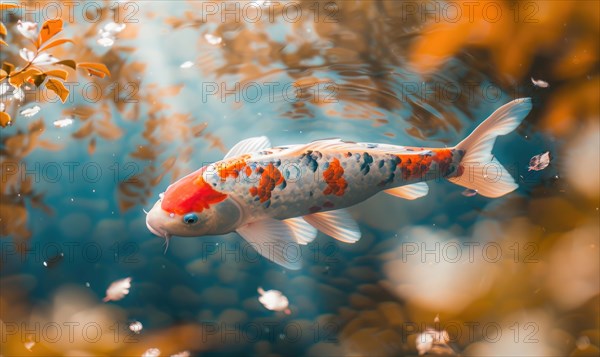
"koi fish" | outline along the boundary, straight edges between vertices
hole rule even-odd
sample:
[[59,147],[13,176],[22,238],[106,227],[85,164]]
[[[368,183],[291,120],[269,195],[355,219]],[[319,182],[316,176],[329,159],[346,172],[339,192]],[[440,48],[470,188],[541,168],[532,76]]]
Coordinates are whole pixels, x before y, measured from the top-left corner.
[[236,232],[268,259],[289,269],[300,269],[300,261],[286,258],[286,251],[312,242],[319,231],[343,242],[354,243],[360,239],[361,233],[357,224],[345,208],[363,201],[381,191],[394,196],[410,200],[425,196],[428,192],[427,181],[443,178],[487,197],[500,197],[516,189],[518,185],[507,171],[491,154],[496,137],[512,132],[531,111],[531,98],[521,98],[503,105],[478,126],[469,136],[453,148],[429,148],[409,147],[384,144],[351,142],[338,139],[317,140],[307,144],[273,147],[266,137],[249,138],[236,144],[222,160],[201,168],[170,185],[146,216],[147,227],[155,235],[165,238],[167,243],[171,236],[195,237]]

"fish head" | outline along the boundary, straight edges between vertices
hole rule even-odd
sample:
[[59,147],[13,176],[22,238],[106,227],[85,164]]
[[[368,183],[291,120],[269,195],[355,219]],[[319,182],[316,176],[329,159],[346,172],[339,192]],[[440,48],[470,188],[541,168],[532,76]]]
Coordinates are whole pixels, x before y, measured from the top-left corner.
[[191,237],[197,237],[207,235],[218,235],[234,231],[241,218],[241,210],[236,201],[227,194],[216,189],[213,185],[206,182],[203,176],[203,168],[181,179],[168,187],[146,216],[146,225],[153,234],[168,239],[172,236]]

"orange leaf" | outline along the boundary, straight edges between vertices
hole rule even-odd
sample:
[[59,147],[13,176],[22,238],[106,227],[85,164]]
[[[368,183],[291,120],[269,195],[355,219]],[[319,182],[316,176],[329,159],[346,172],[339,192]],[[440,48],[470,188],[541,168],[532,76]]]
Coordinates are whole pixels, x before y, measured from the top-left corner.
[[77,65],[75,61],[71,60],[63,60],[55,63],[67,66],[75,70]]
[[41,71],[35,68],[30,68],[25,71],[20,73],[16,75],[12,75],[9,79],[9,83],[16,87],[20,87],[23,83],[29,80],[29,78],[42,73]]
[[73,137],[77,139],[81,139],[90,135],[93,131],[93,123],[92,121],[88,121],[77,131],[72,134]]
[[55,35],[61,31],[63,26],[63,21],[60,19],[54,19],[45,21],[40,31],[37,42],[38,49],[42,44]]
[[40,49],[40,51],[47,50],[53,47],[61,45],[68,42],[73,43],[73,41],[68,39],[60,39],[51,42]]
[[46,88],[56,93],[60,98],[64,104],[69,94],[69,91],[64,85],[61,81],[53,79],[48,79],[47,83],[46,84]]
[[7,30],[5,26],[1,21],[0,23],[0,36],[4,36],[3,37],[7,35]]
[[0,3],[0,11],[6,10],[19,7],[19,5],[11,3]]
[[8,74],[5,70],[1,69],[0,70],[0,81],[1,81],[8,76]]
[[80,63],[79,62],[78,67],[88,69],[89,73],[95,75],[96,75],[102,78],[106,75],[110,76],[110,72],[107,67],[103,64],[99,63]]
[[3,70],[9,74],[14,70],[15,66],[12,64],[8,62],[3,62],[2,65],[2,70]]
[[57,77],[63,80],[63,81],[67,79],[68,75],[68,72],[64,70],[58,69],[53,69],[55,70],[50,70],[45,72],[46,75],[50,76]]
[[11,118],[9,114],[5,112],[0,112],[0,125],[1,127],[5,127],[11,123]]

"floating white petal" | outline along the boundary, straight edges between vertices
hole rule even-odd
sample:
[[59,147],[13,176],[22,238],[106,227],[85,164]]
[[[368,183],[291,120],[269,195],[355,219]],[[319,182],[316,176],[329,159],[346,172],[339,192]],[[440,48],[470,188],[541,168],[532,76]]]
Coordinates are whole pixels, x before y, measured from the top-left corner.
[[73,119],[69,118],[64,118],[66,119],[62,119],[54,121],[53,124],[55,127],[62,128],[66,127],[73,124]]
[[24,109],[20,111],[20,115],[24,116],[25,117],[31,117],[37,114],[41,109],[41,107],[37,105],[34,106],[30,108]]
[[97,41],[98,44],[104,47],[109,47],[113,46],[115,42],[115,38],[113,37],[100,37]]
[[258,291],[261,296],[259,297],[259,301],[263,306],[269,310],[276,311],[283,311],[287,309],[289,304],[287,297],[277,290],[271,290],[265,291],[259,286]]
[[531,76],[531,80],[533,84],[533,85],[541,88],[545,88],[549,87],[549,83],[543,80],[537,80],[532,77]]
[[147,350],[142,354],[142,357],[156,357],[160,356],[160,350],[157,348],[151,348]]
[[113,34],[119,33],[125,29],[126,28],[126,24],[123,24],[125,23],[120,24],[113,22],[109,22],[111,23],[108,23],[103,27],[101,31],[107,32]]
[[221,43],[222,42],[222,38],[211,34],[205,34],[204,37],[207,42],[212,45],[217,45]]
[[466,197],[472,197],[477,195],[477,190],[469,189],[465,189],[461,194]]
[[189,351],[184,351],[180,352],[176,354],[171,355],[171,357],[190,357],[191,355]]
[[448,333],[445,331],[437,331],[433,329],[428,328],[422,333],[417,336],[416,341],[416,347],[419,355],[423,355],[429,352],[441,352],[440,350],[447,352],[453,352],[451,348],[446,343],[450,340]]
[[195,64],[191,61],[186,61],[180,65],[180,68],[185,69],[190,68]]
[[103,300],[104,302],[111,301],[116,301],[120,300],[126,296],[129,292],[131,285],[131,279],[132,278],[129,277],[113,282],[106,291],[106,296]]
[[549,165],[551,158],[550,154],[547,150],[547,152],[537,155],[533,156],[530,160],[529,165],[529,171],[539,171],[544,169]]
[[24,346],[28,351],[32,351],[32,349],[35,344],[35,342],[31,340],[24,342]]
[[138,334],[142,331],[143,327],[142,323],[138,321],[133,321],[129,326],[129,330],[137,334]]

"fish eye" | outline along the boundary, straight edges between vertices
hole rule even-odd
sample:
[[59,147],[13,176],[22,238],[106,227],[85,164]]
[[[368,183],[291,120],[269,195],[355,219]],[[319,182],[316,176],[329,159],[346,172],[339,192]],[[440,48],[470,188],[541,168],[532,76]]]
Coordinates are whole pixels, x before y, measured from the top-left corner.
[[188,213],[190,214],[186,214],[183,218],[183,222],[187,224],[193,224],[197,222],[198,220],[198,219],[197,215],[193,213]]

